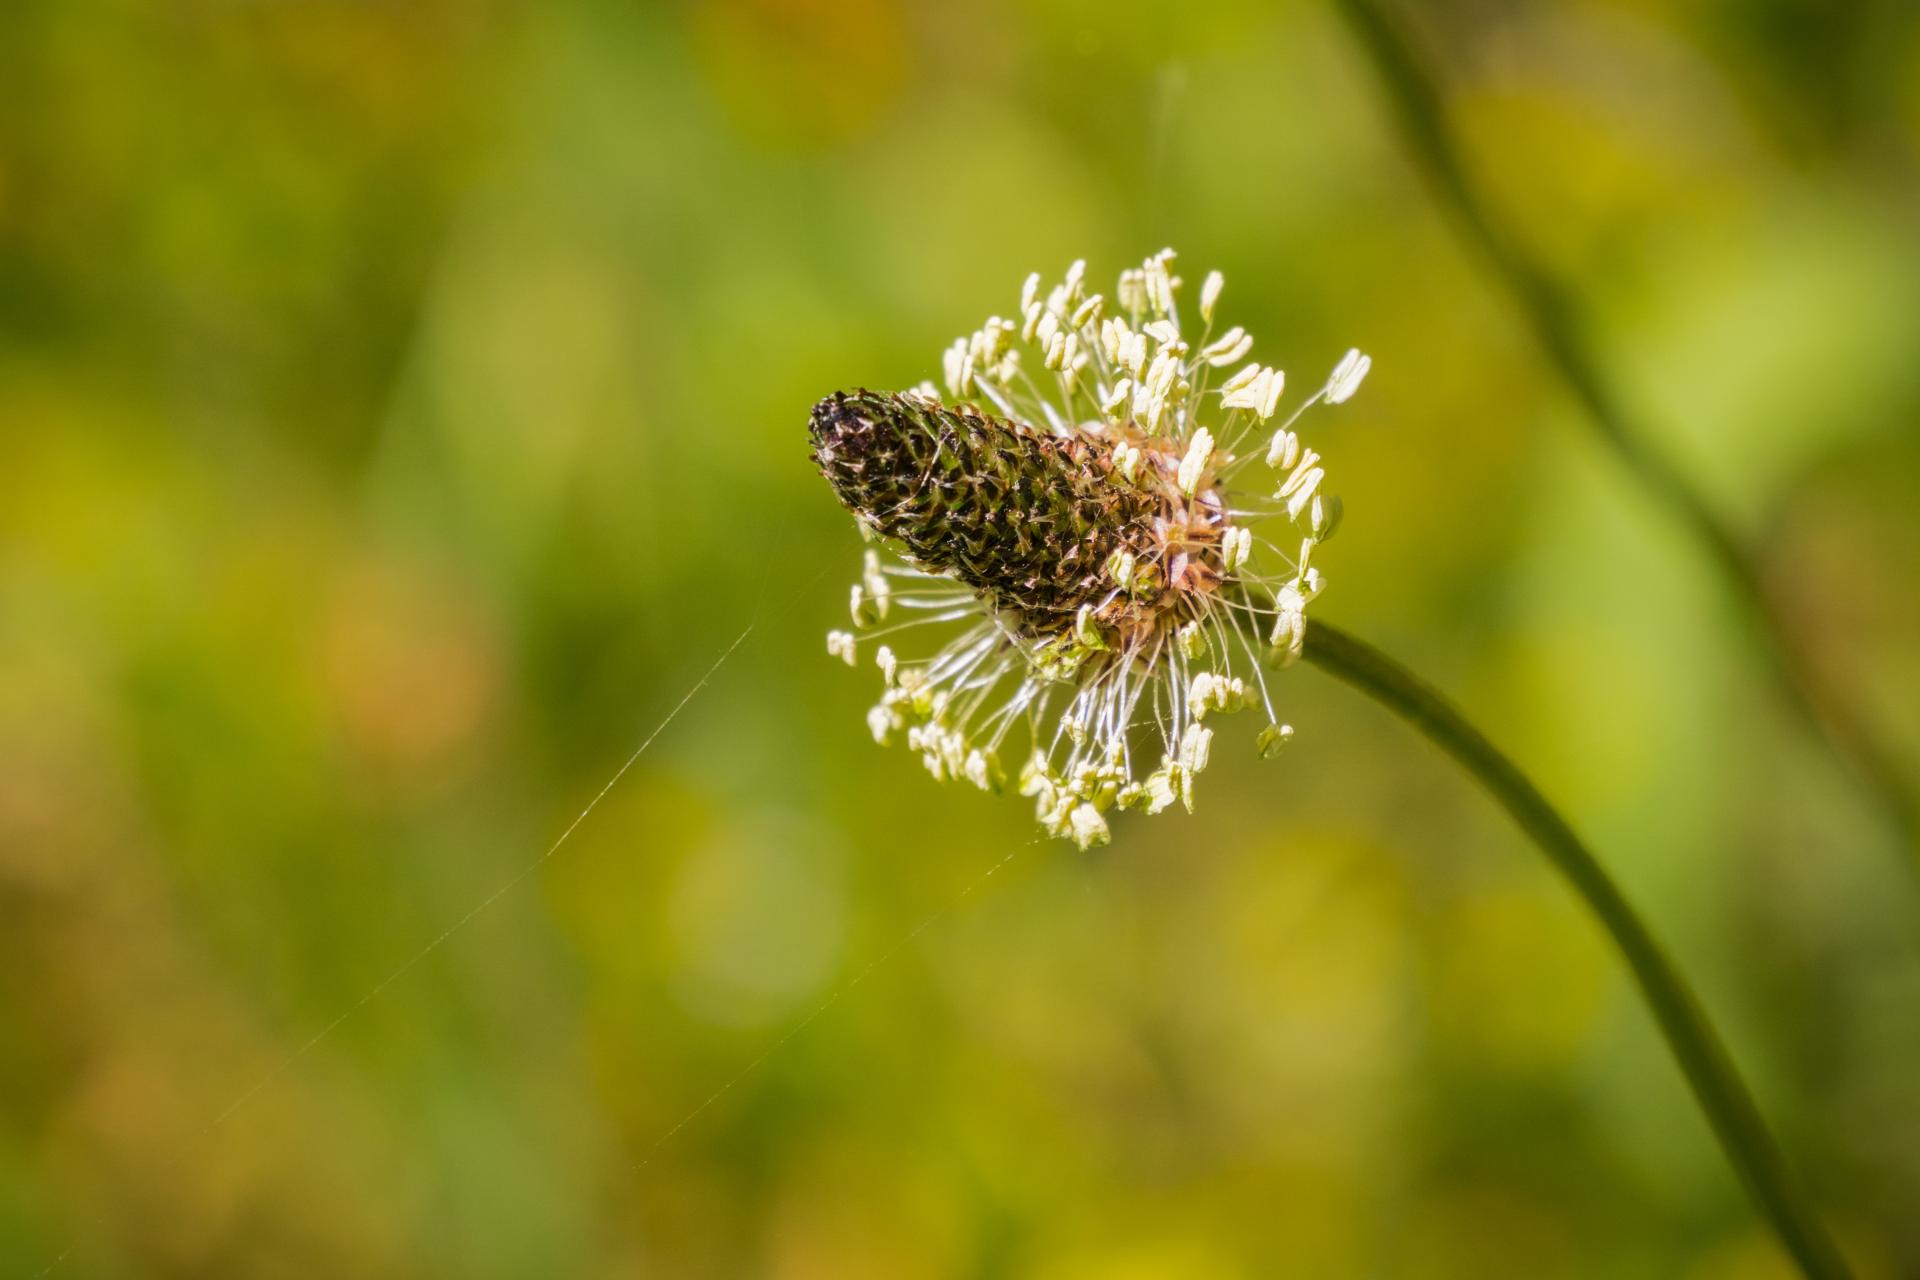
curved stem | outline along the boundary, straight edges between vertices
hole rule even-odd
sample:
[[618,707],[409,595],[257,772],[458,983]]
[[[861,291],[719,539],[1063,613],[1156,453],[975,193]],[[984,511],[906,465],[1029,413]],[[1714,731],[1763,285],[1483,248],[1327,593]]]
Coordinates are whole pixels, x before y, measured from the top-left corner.
[[1762,650],[1788,706],[1840,759],[1879,808],[1902,845],[1911,869],[1920,871],[1920,798],[1889,747],[1817,662],[1775,595],[1769,591],[1756,557],[1676,465],[1651,445],[1603,370],[1582,315],[1569,290],[1534,260],[1478,196],[1449,131],[1439,80],[1378,0],[1336,0],[1337,7],[1373,66],[1404,137],[1440,203],[1464,237],[1478,248],[1510,293],[1546,357],[1584,409],[1589,422],[1634,477],[1705,550]]
[[1700,1003],[1612,879],[1564,819],[1516,767],[1434,689],[1367,644],[1327,624],[1312,621],[1306,629],[1304,659],[1378,701],[1412,725],[1479,780],[1572,885],[1617,944],[1722,1147],[1755,1202],[1806,1275],[1819,1280],[1850,1275],[1839,1251],[1791,1176],[1733,1062],[1713,1030]]

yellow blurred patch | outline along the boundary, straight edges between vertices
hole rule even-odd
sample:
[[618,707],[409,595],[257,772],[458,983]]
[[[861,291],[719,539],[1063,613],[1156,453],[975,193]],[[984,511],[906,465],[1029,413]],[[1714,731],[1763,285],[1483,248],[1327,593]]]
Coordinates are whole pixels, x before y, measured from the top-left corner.
[[701,65],[709,85],[739,127],[752,136],[790,145],[826,145],[860,134],[889,114],[907,78],[909,52],[900,12],[893,0],[721,0],[692,7]]
[[1610,989],[1608,957],[1592,925],[1581,917],[1557,884],[1498,889],[1458,902],[1444,924],[1434,995],[1435,1013],[1448,1039],[1488,1069],[1525,1073],[1562,1070],[1579,1060],[1588,1048]]

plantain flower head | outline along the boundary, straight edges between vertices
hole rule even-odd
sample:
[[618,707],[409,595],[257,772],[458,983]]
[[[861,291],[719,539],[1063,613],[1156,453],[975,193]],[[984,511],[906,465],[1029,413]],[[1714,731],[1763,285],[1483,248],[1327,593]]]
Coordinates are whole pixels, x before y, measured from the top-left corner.
[[1258,726],[1247,735],[1262,756],[1275,755],[1293,734],[1276,714],[1268,675],[1299,655],[1307,607],[1325,585],[1312,553],[1340,522],[1340,502],[1324,491],[1322,459],[1292,429],[1306,407],[1347,401],[1368,373],[1370,359],[1350,351],[1320,388],[1280,419],[1286,381],[1280,369],[1246,360],[1253,340],[1239,325],[1215,332],[1222,277],[1210,272],[1197,296],[1197,329],[1181,312],[1182,283],[1167,249],[1122,274],[1112,298],[1089,291],[1080,261],[1051,289],[1029,276],[1014,320],[996,316],[944,352],[944,384],[895,393],[843,391],[818,402],[809,421],[813,459],[869,542],[850,600],[852,628],[829,633],[828,652],[854,666],[869,647],[883,684],[867,723],[881,744],[902,738],[938,780],[962,779],[995,793],[1017,784],[1047,831],[1087,848],[1109,840],[1109,814],[1126,808],[1157,814],[1177,802],[1189,810],[1221,719],[1247,710]]

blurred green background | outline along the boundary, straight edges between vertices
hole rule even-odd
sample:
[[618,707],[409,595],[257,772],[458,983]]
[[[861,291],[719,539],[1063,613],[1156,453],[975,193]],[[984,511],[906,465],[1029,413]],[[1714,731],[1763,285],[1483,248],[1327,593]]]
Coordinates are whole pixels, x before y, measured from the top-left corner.
[[[1324,4],[723,0],[11,2],[0,15],[0,1273],[68,1276],[1467,1277],[1772,1277],[1786,1275],[1598,931],[1483,795],[1383,713],[1304,668],[1280,685],[1298,740],[1278,763],[1221,748],[1198,815],[1122,821],[1108,850],[1035,842],[1027,804],[936,785],[861,724],[876,681],[824,656],[858,560],[857,536],[805,459],[806,409],[830,389],[936,377],[941,346],[1081,255],[1101,282],[1166,243],[1229,279],[1222,311],[1308,386],[1351,344],[1377,358],[1362,395],[1307,429],[1348,509],[1319,607],[1448,688],[1563,802],[1693,972],[1787,1146],[1868,1277],[1920,1275],[1920,886],[1856,792],[1792,721],[1706,564],[1597,444],[1510,305],[1431,203],[1349,35]],[[1903,0],[1457,1],[1418,13],[1478,179],[1536,252],[1578,289],[1625,395],[1756,546],[1831,675],[1920,769],[1920,21]],[[535,861],[750,621],[754,630],[557,854]]]

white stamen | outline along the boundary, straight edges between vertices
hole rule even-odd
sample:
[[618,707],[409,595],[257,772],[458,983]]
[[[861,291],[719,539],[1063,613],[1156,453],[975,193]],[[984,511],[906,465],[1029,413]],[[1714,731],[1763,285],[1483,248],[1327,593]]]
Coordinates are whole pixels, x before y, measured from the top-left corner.
[[1350,349],[1335,368],[1326,385],[1324,394],[1328,404],[1342,404],[1358,390],[1371,368],[1371,358],[1362,354],[1358,349]]

